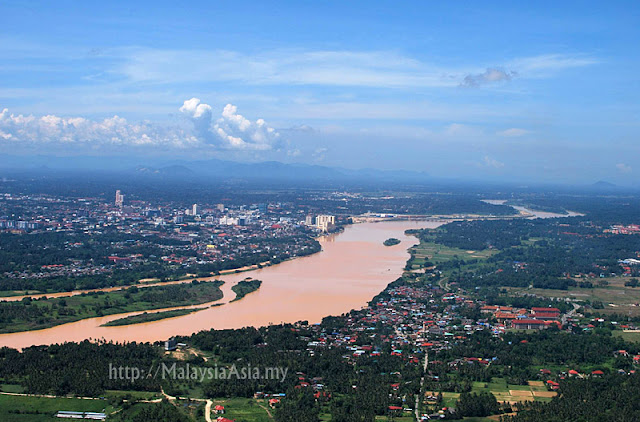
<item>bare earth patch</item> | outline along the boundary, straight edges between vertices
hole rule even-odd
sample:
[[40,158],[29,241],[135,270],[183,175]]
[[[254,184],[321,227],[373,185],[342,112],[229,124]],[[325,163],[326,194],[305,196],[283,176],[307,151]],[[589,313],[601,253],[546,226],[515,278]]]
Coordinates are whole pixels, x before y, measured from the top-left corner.
[[536,397],[542,397],[549,398],[557,396],[558,393],[554,391],[536,391],[532,394]]

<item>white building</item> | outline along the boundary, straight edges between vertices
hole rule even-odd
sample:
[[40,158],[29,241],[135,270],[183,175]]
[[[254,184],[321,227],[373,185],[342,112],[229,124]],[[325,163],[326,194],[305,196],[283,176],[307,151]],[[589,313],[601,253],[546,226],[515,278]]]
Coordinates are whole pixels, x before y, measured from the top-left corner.
[[335,216],[331,215],[318,215],[315,220],[315,224],[317,228],[325,232],[331,229],[335,226]]

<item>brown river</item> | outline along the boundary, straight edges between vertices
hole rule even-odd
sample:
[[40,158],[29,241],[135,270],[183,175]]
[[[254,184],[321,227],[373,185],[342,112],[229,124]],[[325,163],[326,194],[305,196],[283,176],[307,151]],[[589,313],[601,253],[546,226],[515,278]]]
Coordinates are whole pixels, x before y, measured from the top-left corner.
[[[226,282],[222,287],[224,298],[217,302],[224,305],[202,310],[183,316],[134,325],[106,327],[100,326],[112,320],[142,313],[136,312],[87,319],[42,330],[4,334],[0,334],[0,347],[24,348],[32,345],[49,344],[90,339],[104,339],[108,341],[123,342],[129,341],[146,342],[165,340],[174,335],[188,335],[203,330],[259,326],[304,320],[314,323],[329,315],[338,315],[364,306],[389,283],[399,277],[408,258],[407,248],[417,243],[416,237],[403,235],[406,228],[436,228],[443,222],[411,221],[392,221],[377,223],[363,223],[346,227],[343,233],[323,237],[319,239],[323,251],[310,256],[287,261],[280,264],[252,271],[218,276]],[[239,301],[227,303],[235,297],[230,287],[248,276],[262,280],[261,288]],[[401,240],[400,244],[386,248],[382,242],[391,236]],[[173,308],[150,311],[156,312]],[[210,304],[194,306],[202,307]]]

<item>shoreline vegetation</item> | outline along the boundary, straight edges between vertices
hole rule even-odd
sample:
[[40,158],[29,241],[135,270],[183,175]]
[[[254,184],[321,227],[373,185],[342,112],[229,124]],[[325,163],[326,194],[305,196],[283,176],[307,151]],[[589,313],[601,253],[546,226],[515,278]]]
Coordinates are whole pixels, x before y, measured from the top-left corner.
[[393,246],[401,243],[401,241],[399,239],[395,238],[388,238],[390,239],[386,239],[383,243],[384,246]]
[[121,326],[137,324],[156,321],[175,317],[182,316],[202,310],[209,308],[207,307],[202,307],[196,308],[179,309],[168,311],[155,312],[151,313],[145,312],[141,314],[120,318],[101,325],[102,327],[117,326]]
[[246,296],[246,295],[259,289],[263,281],[250,278],[246,279],[241,281],[232,287],[231,290],[236,293],[236,297],[230,302],[234,302],[240,300]]
[[20,279],[18,285],[16,280],[6,278],[0,275],[0,300],[13,298],[17,296],[40,295],[81,292],[102,291],[118,287],[122,289],[132,286],[140,286],[150,282],[161,284],[196,278],[206,278],[255,270],[278,264],[285,261],[312,255],[321,251],[320,245],[315,238],[311,238],[313,245],[293,255],[280,255],[264,262],[264,255],[261,260],[253,259],[248,259],[237,262],[230,260],[214,264],[208,264],[192,268],[187,271],[172,271],[168,270],[159,275],[157,270],[136,270],[133,275],[121,274],[117,277],[110,275],[79,277],[56,277],[36,279],[28,278]]
[[216,301],[222,299],[223,294],[220,288],[224,283],[221,279],[207,282],[195,280],[189,283],[141,288],[133,286],[126,289],[110,292],[91,292],[69,297],[33,299],[27,298],[17,302],[0,302],[0,333],[9,333],[42,329],[90,318],[132,312],[183,306],[191,306]]

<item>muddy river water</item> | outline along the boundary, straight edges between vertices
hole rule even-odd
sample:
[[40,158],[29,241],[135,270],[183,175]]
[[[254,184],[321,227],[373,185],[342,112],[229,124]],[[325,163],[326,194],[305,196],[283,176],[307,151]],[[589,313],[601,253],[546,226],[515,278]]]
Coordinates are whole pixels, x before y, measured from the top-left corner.
[[[337,315],[362,307],[400,275],[409,255],[407,249],[418,242],[415,237],[403,235],[406,229],[414,228],[437,227],[442,222],[414,221],[392,221],[386,222],[358,224],[346,227],[343,233],[326,236],[319,239],[322,245],[322,252],[307,257],[299,258],[253,271],[219,276],[224,281],[222,305],[178,317],[134,325],[106,327],[100,326],[107,322],[127,316],[142,313],[136,312],[87,319],[42,330],[5,334],[0,334],[0,346],[20,348],[41,344],[48,344],[89,339],[102,339],[120,342],[127,341],[150,341],[165,340],[174,335],[188,335],[203,330],[212,329],[237,328],[306,320],[312,323],[320,322],[324,316]],[[236,296],[231,290],[232,286],[248,276],[262,280],[261,288],[239,301],[227,303]],[[400,244],[388,247],[383,245],[383,241],[393,236],[401,240]]]
[[[89,339],[102,339],[119,342],[134,341],[143,342],[165,340],[174,335],[188,335],[203,330],[260,326],[305,320],[315,324],[327,315],[339,315],[362,307],[391,282],[401,275],[409,255],[407,249],[418,242],[416,237],[404,235],[404,231],[413,228],[435,228],[445,223],[438,221],[387,221],[363,223],[347,226],[343,232],[320,238],[322,252],[253,271],[218,276],[226,283],[222,286],[224,298],[216,303],[223,304],[186,315],[152,322],[122,326],[102,327],[106,322],[143,312],[134,312],[87,319],[42,330],[4,334],[0,334],[0,345],[16,348]],[[249,276],[262,280],[261,288],[239,301],[229,303],[235,296],[230,287]],[[568,217],[581,214],[573,213],[563,215],[534,211],[520,207],[514,207],[528,218]],[[400,239],[400,244],[388,247],[383,245],[383,241],[392,237]],[[58,294],[64,297],[78,292]],[[175,308],[167,308],[148,312],[156,312]],[[210,303],[193,307],[205,307]],[[21,299],[13,297],[5,300]]]

